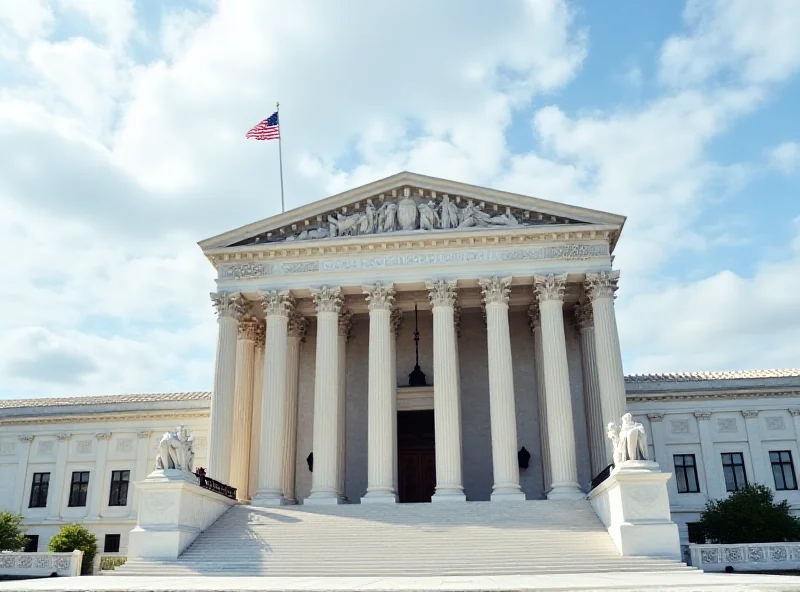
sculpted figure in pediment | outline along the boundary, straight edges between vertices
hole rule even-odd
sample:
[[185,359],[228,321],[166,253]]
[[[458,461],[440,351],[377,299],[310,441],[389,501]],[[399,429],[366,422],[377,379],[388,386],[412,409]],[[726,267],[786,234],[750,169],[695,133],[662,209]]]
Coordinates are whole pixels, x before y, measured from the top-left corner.
[[330,232],[331,236],[344,236],[349,235],[351,236],[357,233],[359,223],[363,215],[360,213],[356,213],[349,216],[345,216],[337,213],[335,219],[332,215],[328,217],[330,225]]
[[432,230],[438,228],[441,223],[438,213],[436,211],[436,205],[432,200],[427,203],[423,203],[419,204],[418,209],[420,217],[419,227],[423,230]]
[[459,208],[455,203],[450,201],[449,196],[445,195],[443,198],[441,208],[441,228],[446,229],[455,228],[459,226],[460,221],[459,216]]
[[416,230],[418,227],[418,210],[417,205],[413,198],[410,196],[410,192],[406,189],[404,192],[405,197],[398,203],[397,219],[401,229],[407,231]]
[[376,216],[376,210],[371,200],[368,199],[364,214],[359,221],[358,230],[359,234],[371,234],[375,232]]

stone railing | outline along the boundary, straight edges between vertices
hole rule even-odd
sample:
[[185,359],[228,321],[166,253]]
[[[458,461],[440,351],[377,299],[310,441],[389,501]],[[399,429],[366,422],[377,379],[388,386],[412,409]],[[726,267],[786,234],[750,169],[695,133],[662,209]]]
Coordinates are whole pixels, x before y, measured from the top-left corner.
[[76,550],[70,553],[60,553],[38,552],[29,553],[25,552],[0,552],[0,575],[21,576],[51,576],[54,572],[59,576],[80,576],[83,551]]
[[729,567],[736,571],[771,571],[794,570],[800,569],[800,542],[787,543],[722,544],[690,544],[691,566],[710,572],[724,572]]

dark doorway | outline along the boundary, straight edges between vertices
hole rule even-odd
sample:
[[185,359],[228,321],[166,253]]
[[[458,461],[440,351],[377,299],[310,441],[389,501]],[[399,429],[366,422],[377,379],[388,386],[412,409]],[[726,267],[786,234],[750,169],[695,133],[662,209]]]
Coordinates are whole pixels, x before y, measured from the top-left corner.
[[399,502],[404,503],[411,503],[430,502],[435,489],[435,451],[434,418],[433,410],[403,411],[398,413],[398,486]]

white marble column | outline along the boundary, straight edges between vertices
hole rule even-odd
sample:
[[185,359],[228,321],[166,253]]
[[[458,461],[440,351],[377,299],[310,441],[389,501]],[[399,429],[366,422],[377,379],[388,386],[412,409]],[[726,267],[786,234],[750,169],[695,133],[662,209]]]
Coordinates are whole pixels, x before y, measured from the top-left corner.
[[459,371],[454,320],[454,307],[457,297],[456,280],[441,280],[426,283],[433,312],[434,370],[434,399],[436,486],[432,501],[436,502],[455,501],[466,501],[463,487],[460,414]]
[[106,467],[109,441],[111,437],[111,433],[96,433],[97,445],[95,468],[91,475],[91,489],[89,497],[90,505],[87,515],[87,519],[92,520],[96,520],[100,518],[102,514],[103,499],[108,490],[106,486]]
[[370,286],[362,286],[369,305],[368,401],[368,487],[361,503],[381,502],[395,503],[397,499],[394,483],[394,469],[393,454],[395,446],[394,419],[392,415],[393,407],[392,400],[396,390],[391,372],[392,368],[391,358],[392,346],[391,313],[396,295],[392,284],[378,283]]
[[239,321],[235,370],[235,390],[232,432],[232,440],[229,484],[237,489],[237,499],[241,502],[249,502],[249,480],[251,432],[252,423],[253,389],[256,329],[257,325],[254,319],[246,317]]
[[581,499],[585,497],[578,484],[573,418],[563,316],[563,300],[567,275],[551,275],[544,276],[534,276],[534,289],[539,302],[542,332],[546,405],[551,471],[551,488],[548,494],[548,499]]
[[727,496],[724,480],[724,476],[721,467],[721,457],[716,453],[709,424],[711,414],[708,412],[695,412],[694,414],[697,420],[703,464],[703,472],[705,477],[707,490],[707,495],[709,499],[721,499]]
[[517,454],[517,446],[516,413],[508,307],[511,277],[502,278],[496,277],[489,279],[478,279],[486,314],[491,436],[494,484],[491,496],[491,501],[514,500],[525,500],[525,495],[521,490],[519,482],[519,464]]
[[55,436],[58,443],[55,472],[51,480],[49,485],[47,505],[48,507],[48,519],[55,520],[60,519],[61,508],[64,501],[64,493],[66,478],[66,467],[70,438],[70,434],[62,433]]
[[90,479],[91,489],[89,495],[89,510],[86,515],[87,520],[99,520],[102,515],[103,502],[103,498],[108,490],[106,486],[106,463],[108,459],[108,443],[111,438],[111,432],[106,432],[99,434],[94,434],[97,439],[97,453],[95,457],[94,471],[90,472]]
[[260,461],[261,427],[261,420],[263,404],[263,378],[266,330],[266,322],[262,319],[258,319],[256,327],[256,336],[254,346],[253,403],[251,414],[251,434],[248,491],[248,499],[255,497],[258,486]]
[[[655,460],[659,465],[662,472],[669,472],[674,473],[673,459],[669,454],[666,444],[664,434],[664,414],[659,412],[646,413],[650,423],[651,438],[652,437],[655,456]],[[667,488],[669,493],[670,499],[675,499],[678,494],[676,480],[672,478],[667,481]]]
[[304,503],[309,505],[322,504],[338,504],[342,501],[338,495],[337,464],[338,453],[339,409],[338,396],[339,388],[338,331],[338,318],[342,305],[341,289],[337,287],[324,287],[311,290],[317,309],[317,329],[315,385],[313,432],[313,454],[314,460],[311,493]]
[[266,318],[265,356],[263,373],[261,435],[259,478],[258,488],[252,504],[258,506],[269,506],[286,504],[283,492],[284,432],[287,375],[288,323],[295,306],[294,299],[288,291],[269,291],[264,296],[263,305]]
[[574,311],[581,347],[582,372],[586,422],[592,473],[592,477],[596,476],[611,463],[606,462],[606,443],[605,426],[603,422],[602,407],[597,370],[596,349],[592,306],[588,302],[575,305]]
[[403,320],[403,313],[399,308],[393,308],[391,315],[392,334],[390,344],[390,351],[391,369],[390,373],[393,391],[392,402],[393,432],[395,435],[393,442],[393,488],[396,493],[398,490],[398,458],[397,427],[398,410],[397,403],[397,358],[396,354],[397,350],[397,339]]
[[746,410],[741,412],[744,417],[753,471],[753,482],[773,487],[772,475],[768,471],[762,444],[759,422],[758,418],[759,414],[759,410]]
[[213,388],[211,401],[209,439],[208,444],[207,475],[212,478],[225,484],[229,484],[233,423],[233,413],[235,394],[235,380],[236,350],[238,323],[244,311],[244,303],[240,294],[212,293],[211,298],[218,315],[218,337]]
[[346,378],[347,344],[352,326],[352,312],[344,309],[340,312],[338,324],[338,365],[339,369],[338,410],[338,425],[339,423],[337,454],[337,493],[343,501],[347,502],[346,489],[346,435],[347,431],[346,412],[346,404],[347,382]]
[[[615,292],[618,288],[619,271],[610,271],[597,273],[587,273],[584,284],[586,294],[592,305],[596,348],[597,374],[601,400],[601,407],[604,427],[611,422],[618,423],[627,409],[624,377],[619,339],[614,307]],[[613,462],[613,453],[610,440],[606,439],[605,450],[606,464]]]
[[531,331],[534,342],[534,363],[537,385],[537,401],[539,424],[540,446],[542,466],[544,494],[548,493],[550,489],[551,475],[549,445],[549,439],[547,431],[547,417],[545,387],[541,323],[538,303],[534,302],[529,308],[528,312]]
[[33,435],[18,435],[19,444],[17,450],[17,462],[18,462],[15,481],[15,495],[13,505],[10,510],[18,514],[22,514],[24,507],[24,494],[27,483],[27,471],[30,454],[31,445],[34,439]]
[[298,313],[294,313],[290,320],[288,338],[287,371],[287,399],[284,428],[285,432],[284,464],[283,473],[284,487],[284,496],[287,501],[293,504],[297,503],[296,494],[296,467],[297,429],[299,386],[299,368],[301,344],[304,340],[307,327],[307,319]]
[[[148,464],[150,449],[150,442],[151,430],[137,432],[137,448],[135,468],[132,481],[135,483],[144,480],[149,473],[149,468]],[[138,514],[138,489],[134,486],[129,489],[130,496],[129,507],[129,517],[133,518]]]

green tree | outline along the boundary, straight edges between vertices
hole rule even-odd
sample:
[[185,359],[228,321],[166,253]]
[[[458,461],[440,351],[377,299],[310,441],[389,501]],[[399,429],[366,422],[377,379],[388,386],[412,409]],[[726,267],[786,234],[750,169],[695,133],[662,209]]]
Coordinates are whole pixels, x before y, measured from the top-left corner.
[[80,550],[84,553],[83,557],[81,574],[91,574],[93,561],[97,551],[97,537],[81,525],[76,523],[63,525],[58,533],[51,538],[48,547],[51,552],[71,552],[75,550]]
[[788,503],[784,500],[776,505],[772,490],[762,484],[752,484],[732,493],[725,499],[708,501],[699,521],[709,542],[724,544],[780,542],[800,540],[800,521],[790,515]]
[[20,551],[24,549],[27,543],[27,538],[25,535],[24,530],[21,526],[22,516],[6,511],[0,512],[0,551]]

